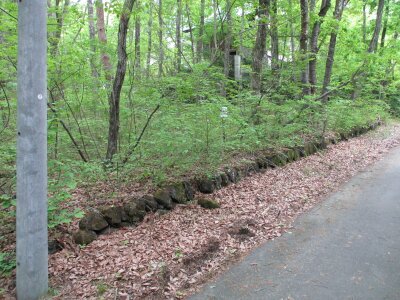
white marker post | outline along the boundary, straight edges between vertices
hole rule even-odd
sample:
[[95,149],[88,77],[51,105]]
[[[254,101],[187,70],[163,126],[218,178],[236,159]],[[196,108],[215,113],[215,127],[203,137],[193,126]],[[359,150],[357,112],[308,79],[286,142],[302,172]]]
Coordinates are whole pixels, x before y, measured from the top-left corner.
[[36,300],[47,294],[48,286],[48,244],[47,221],[47,64],[47,2],[42,0],[18,0],[18,56],[17,125],[18,129],[17,138],[17,219],[16,223],[17,289],[17,298],[23,300]]
[[239,55],[234,55],[234,77],[236,81],[240,82],[242,77],[241,74],[241,56]]
[[226,140],[225,125],[225,120],[228,116],[228,108],[226,107],[221,107],[221,110],[220,115],[222,124],[223,136],[223,142],[227,141]]

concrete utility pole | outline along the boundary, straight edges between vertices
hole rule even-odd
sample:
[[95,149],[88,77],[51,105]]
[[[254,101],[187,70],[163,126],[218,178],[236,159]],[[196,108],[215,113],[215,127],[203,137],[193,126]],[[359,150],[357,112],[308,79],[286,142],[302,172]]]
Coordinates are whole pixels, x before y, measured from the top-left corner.
[[36,300],[47,293],[48,285],[48,246],[47,223],[47,92],[47,68],[46,64],[47,50],[47,0],[18,0],[18,23],[18,109],[17,124],[18,128],[17,139],[17,239],[16,247],[17,251],[17,297],[21,300]]

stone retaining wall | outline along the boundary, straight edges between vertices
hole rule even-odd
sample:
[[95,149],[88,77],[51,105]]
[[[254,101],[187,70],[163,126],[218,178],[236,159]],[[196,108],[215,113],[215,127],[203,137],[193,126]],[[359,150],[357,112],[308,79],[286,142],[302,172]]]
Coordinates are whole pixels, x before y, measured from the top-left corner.
[[309,142],[302,146],[285,149],[278,153],[266,152],[253,160],[239,167],[226,168],[222,171],[212,176],[195,179],[191,181],[180,182],[166,186],[158,190],[152,195],[147,195],[139,199],[133,199],[120,206],[110,206],[92,210],[87,212],[85,216],[79,221],[79,230],[73,234],[74,241],[78,244],[85,245],[90,243],[97,238],[98,235],[106,233],[111,228],[117,228],[125,226],[134,226],[140,223],[144,218],[147,213],[154,212],[158,210],[168,211],[172,209],[178,204],[185,204],[193,200],[196,191],[205,194],[212,193],[221,188],[237,182],[243,178],[266,169],[281,166],[306,156],[311,155],[321,149],[325,148],[327,144],[334,144],[342,140],[346,140],[351,137],[360,135],[376,128],[380,124],[380,120],[366,128],[358,128],[351,130],[349,134],[342,133],[336,138],[327,139],[323,142]]

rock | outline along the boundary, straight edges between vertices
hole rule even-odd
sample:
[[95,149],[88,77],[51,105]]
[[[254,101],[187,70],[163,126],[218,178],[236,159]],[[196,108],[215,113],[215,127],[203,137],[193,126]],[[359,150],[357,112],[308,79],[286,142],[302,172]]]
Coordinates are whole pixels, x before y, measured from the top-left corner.
[[255,173],[260,171],[260,168],[257,162],[252,162],[248,163],[245,167],[246,171],[246,176],[248,176],[252,173]]
[[183,204],[187,202],[185,187],[183,183],[177,183],[167,188],[169,190],[172,201],[181,204]]
[[58,252],[62,250],[63,248],[63,247],[60,242],[57,241],[59,240],[53,239],[48,241],[48,252],[49,254],[53,254]]
[[221,183],[222,187],[225,187],[229,185],[230,183],[230,181],[227,174],[225,173],[223,173],[220,175],[221,179]]
[[174,205],[172,200],[170,191],[171,190],[163,188],[165,189],[159,189],[159,190],[155,192],[153,196],[157,203],[163,207],[167,209],[172,209]]
[[208,178],[203,178],[198,181],[198,188],[201,193],[204,193],[208,194],[213,193],[216,188],[215,184],[213,180]]
[[131,201],[130,201],[124,205],[124,210],[128,217],[128,221],[133,224],[137,224],[137,223],[141,222],[146,214],[146,211],[144,201],[140,201],[140,200],[135,199]]
[[188,201],[192,201],[194,198],[194,194],[195,192],[192,186],[189,182],[184,181],[183,183],[185,191],[185,194]]
[[236,169],[232,169],[228,168],[225,173],[227,174],[229,181],[233,183],[237,183],[239,181],[238,177],[238,173]]
[[237,176],[239,178],[244,178],[248,176],[250,172],[249,171],[248,167],[246,166],[240,166],[242,167],[238,168],[237,173],[238,171]]
[[104,218],[108,223],[110,225],[114,227],[120,227],[121,225],[122,220],[123,208],[121,207],[112,206],[110,207],[105,207],[101,209],[101,212]]
[[73,238],[76,244],[82,245],[86,245],[97,239],[97,235],[94,231],[88,230],[83,230],[81,229],[73,234]]
[[290,162],[298,160],[300,157],[300,153],[295,149],[288,149],[286,153],[287,157],[288,157],[288,161],[290,161]]
[[148,212],[153,212],[157,211],[158,207],[158,204],[154,197],[150,195],[146,195],[139,199],[139,200],[143,202],[145,206],[145,210]]
[[256,159],[256,162],[258,166],[260,169],[264,169],[268,167],[268,162],[266,158],[264,157],[260,157]]
[[301,157],[305,157],[307,156],[304,146],[303,146],[296,147],[297,150],[300,156]]
[[311,155],[317,152],[317,150],[314,144],[315,143],[309,142],[304,145],[304,149],[306,156]]
[[198,205],[199,205],[204,208],[209,209],[215,209],[220,207],[220,204],[214,200],[206,199],[205,199],[202,198],[197,200]]
[[267,158],[268,162],[269,162],[269,166],[270,166],[273,168],[278,166],[282,166],[286,164],[287,160],[287,156],[283,154],[279,153]]
[[349,139],[349,135],[346,133],[340,133],[340,139],[346,141]]
[[96,210],[93,210],[89,212],[80,220],[79,224],[79,228],[83,230],[94,231],[100,231],[107,227],[108,223],[100,212]]
[[222,179],[220,174],[216,174],[218,175],[214,175],[213,179],[216,189],[221,189],[222,187]]

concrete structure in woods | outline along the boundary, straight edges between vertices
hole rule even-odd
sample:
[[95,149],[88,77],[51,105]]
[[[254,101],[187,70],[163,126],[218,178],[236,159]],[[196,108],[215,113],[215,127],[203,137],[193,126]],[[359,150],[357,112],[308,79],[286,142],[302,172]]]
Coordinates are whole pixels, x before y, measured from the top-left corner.
[[18,102],[17,123],[18,127],[17,140],[17,179],[16,244],[16,283],[18,299],[29,300],[36,300],[47,294],[48,285],[48,243],[47,220],[47,24],[47,2],[39,0],[18,1],[18,88],[17,92]]

